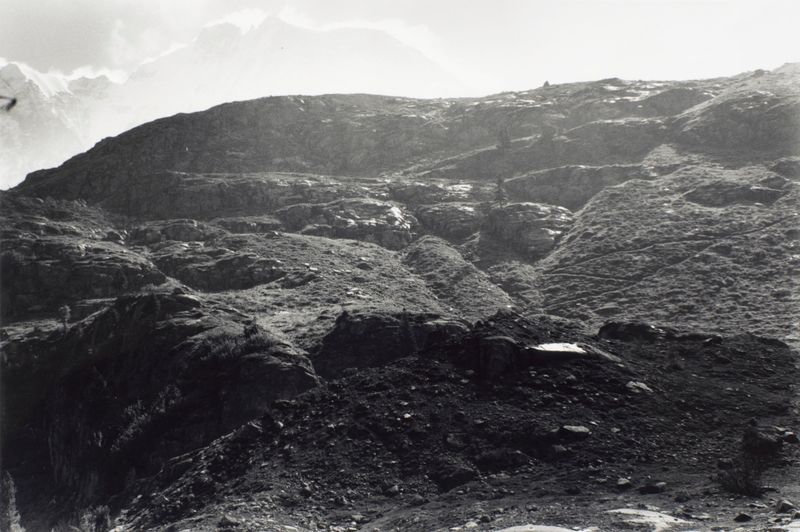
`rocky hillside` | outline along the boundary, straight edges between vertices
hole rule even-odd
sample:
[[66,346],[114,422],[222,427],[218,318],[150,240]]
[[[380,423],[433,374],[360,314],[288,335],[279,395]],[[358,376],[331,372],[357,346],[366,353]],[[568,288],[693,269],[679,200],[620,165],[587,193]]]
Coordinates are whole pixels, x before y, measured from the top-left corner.
[[619,530],[643,501],[661,519],[729,526],[745,510],[757,526],[791,521],[769,506],[749,508],[724,490],[762,495],[760,478],[743,487],[735,484],[755,461],[759,473],[800,504],[800,487],[786,479],[797,473],[797,354],[800,332],[800,70],[791,66],[727,78],[679,82],[626,81],[614,78],[473,99],[429,100],[365,95],[287,96],[225,104],[203,112],[160,119],[104,141],[53,169],[32,172],[17,188],[2,194],[2,467],[14,484],[22,525],[29,530],[110,530],[290,530],[502,528],[532,522]]

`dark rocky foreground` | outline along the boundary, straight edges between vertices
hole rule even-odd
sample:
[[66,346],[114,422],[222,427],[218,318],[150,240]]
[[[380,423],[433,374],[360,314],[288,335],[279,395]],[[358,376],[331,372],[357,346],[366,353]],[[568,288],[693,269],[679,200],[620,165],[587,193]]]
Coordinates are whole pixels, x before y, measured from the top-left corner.
[[612,79],[462,100],[419,100],[360,95],[266,98],[158,120],[107,140],[55,169],[38,171],[2,197],[2,448],[4,484],[2,527],[17,526],[9,511],[12,482],[21,525],[28,530],[350,530],[495,530],[532,523],[618,530],[651,513],[678,529],[788,527],[800,502],[797,393],[800,304],[800,70],[791,64],[775,71],[690,82],[632,82]]

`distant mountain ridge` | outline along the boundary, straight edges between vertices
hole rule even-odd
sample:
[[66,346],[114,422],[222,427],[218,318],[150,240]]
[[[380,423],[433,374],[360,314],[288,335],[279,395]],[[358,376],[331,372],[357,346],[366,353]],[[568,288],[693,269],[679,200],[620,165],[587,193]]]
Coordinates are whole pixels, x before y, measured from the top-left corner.
[[54,166],[105,137],[118,134],[132,127],[163,116],[201,110],[223,102],[256,98],[272,94],[310,94],[360,92],[429,96],[441,93],[464,93],[467,89],[457,78],[418,51],[377,30],[360,29],[310,30],[288,24],[275,17],[269,17],[260,26],[244,33],[231,23],[205,27],[194,41],[140,66],[124,83],[114,83],[104,77],[70,79],[54,74],[43,74],[25,65],[10,63],[0,69],[0,77],[19,99],[18,109],[0,117],[0,145],[7,154],[0,163],[0,187],[6,188],[15,184],[31,171]]

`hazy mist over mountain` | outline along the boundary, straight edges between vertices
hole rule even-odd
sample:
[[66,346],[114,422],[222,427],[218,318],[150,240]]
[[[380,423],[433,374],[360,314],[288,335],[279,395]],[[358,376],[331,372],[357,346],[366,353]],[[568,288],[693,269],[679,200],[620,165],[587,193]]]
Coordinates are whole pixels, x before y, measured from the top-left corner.
[[175,113],[202,110],[219,103],[282,94],[365,93],[424,97],[468,93],[468,87],[454,75],[419,51],[378,30],[347,28],[318,31],[291,25],[275,17],[269,17],[248,32],[228,22],[205,27],[193,41],[140,66],[122,83],[114,83],[106,77],[70,79],[62,75],[41,73],[24,64],[9,63],[0,70],[0,80],[18,97],[19,105],[0,120],[0,144],[7,153],[0,163],[0,188],[7,188],[21,181],[28,172],[58,164],[107,136],[113,136],[142,123]]
[[0,115],[0,190],[15,185],[30,171],[54,166],[101,140],[158,117],[200,110],[225,102],[281,94],[368,93],[412,97],[476,97],[507,91],[532,89],[547,81],[559,83],[618,76],[624,79],[705,79],[763,68],[772,69],[799,58],[793,54],[794,21],[800,16],[797,3],[773,0],[757,4],[735,0],[691,2],[681,0],[519,1],[472,2],[360,1],[266,0],[140,2],[134,7],[121,0],[38,5],[18,0],[7,0],[0,24],[0,95],[17,97],[18,103],[13,112]]

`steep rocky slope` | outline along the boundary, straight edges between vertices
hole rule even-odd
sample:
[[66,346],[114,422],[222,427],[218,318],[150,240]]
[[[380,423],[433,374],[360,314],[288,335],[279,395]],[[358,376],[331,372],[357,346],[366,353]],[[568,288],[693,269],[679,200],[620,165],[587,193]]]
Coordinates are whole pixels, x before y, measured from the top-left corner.
[[[274,97],[222,105],[205,112],[160,119],[105,141],[54,169],[33,172],[19,187],[0,195],[2,312],[3,468],[17,484],[16,501],[27,529],[143,530],[446,529],[457,526],[487,530],[533,522],[619,530],[627,516],[602,512],[655,504],[673,519],[728,527],[747,499],[729,499],[723,488],[753,460],[784,497],[800,497],[797,475],[797,352],[800,318],[800,94],[796,67],[703,81],[650,82],[609,79],[464,100],[425,100],[364,95]],[[759,507],[753,526],[791,521]]]

